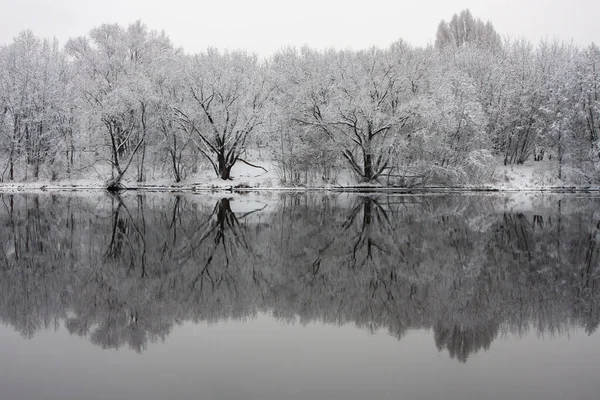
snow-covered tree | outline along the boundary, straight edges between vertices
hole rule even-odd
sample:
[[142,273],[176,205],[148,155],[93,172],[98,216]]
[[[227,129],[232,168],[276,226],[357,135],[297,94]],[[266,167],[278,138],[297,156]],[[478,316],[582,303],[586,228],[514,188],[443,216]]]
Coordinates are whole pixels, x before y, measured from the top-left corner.
[[341,167],[341,156],[339,147],[333,138],[327,135],[318,127],[297,121],[298,107],[312,91],[318,91],[323,70],[326,65],[322,64],[320,54],[305,47],[299,50],[292,48],[283,49],[274,55],[270,61],[270,73],[274,88],[274,99],[269,117],[269,128],[268,137],[270,150],[279,171],[280,178],[284,183],[295,184],[314,182],[322,184],[335,181],[337,173]]
[[264,70],[256,55],[250,55],[244,52],[234,52],[221,54],[216,50],[210,48],[207,52],[187,58],[185,74],[185,81],[188,98],[188,106],[177,111],[187,123],[192,134],[192,139],[198,149],[211,164],[217,176],[224,180],[231,180],[231,168],[239,161],[249,164],[244,157],[250,137],[263,125],[267,114],[266,109],[271,97],[272,89]]
[[470,46],[489,49],[495,51],[499,51],[503,45],[500,36],[495,30],[491,22],[484,23],[481,19],[473,17],[469,10],[463,10],[458,14],[454,14],[452,18],[449,22],[442,20],[438,26],[435,44],[436,48],[443,48],[449,46],[456,48],[460,48],[466,46]]
[[[303,64],[313,65],[310,69],[300,69],[301,76],[293,78],[298,84],[303,97],[295,99],[297,110],[293,120],[304,126],[317,128],[334,141],[341,149],[342,156],[355,174],[364,182],[373,182],[390,166],[394,147],[402,136],[407,134],[411,127],[412,105],[412,93],[410,83],[402,66],[396,59],[411,50],[405,46],[398,46],[388,51],[373,49],[358,52],[342,51],[329,51],[324,53],[306,52],[303,58]],[[307,70],[313,74],[302,75]]]
[[[156,67],[164,63],[173,55],[172,45],[165,35],[150,31],[138,21],[125,29],[117,25],[104,25],[91,31],[89,36],[70,40],[67,44],[67,51],[73,60],[77,77],[77,87],[81,100],[81,105],[91,115],[92,131],[99,130],[104,131],[99,145],[103,148],[103,159],[111,164],[111,178],[107,186],[116,188],[134,160],[139,156],[137,180],[142,180],[149,129],[156,117],[152,109],[157,100],[151,89],[152,75]],[[96,138],[90,137],[92,144]]]
[[[72,121],[67,116],[73,106],[71,101],[65,93],[69,84],[69,68],[56,40],[43,40],[38,38],[30,31],[24,31],[16,37],[13,43],[0,49],[0,107],[2,111],[0,122],[0,133],[2,137],[2,151],[6,164],[2,175],[11,180],[20,177],[38,179],[43,168],[46,178],[58,178],[59,170],[72,164],[62,159],[61,154],[73,151],[66,144],[72,139],[68,133],[72,128]],[[20,171],[15,171],[18,164]]]

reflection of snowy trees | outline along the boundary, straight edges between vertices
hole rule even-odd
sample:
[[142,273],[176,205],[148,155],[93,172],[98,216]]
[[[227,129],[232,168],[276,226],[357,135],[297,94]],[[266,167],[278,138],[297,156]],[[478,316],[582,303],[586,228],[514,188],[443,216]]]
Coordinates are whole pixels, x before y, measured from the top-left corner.
[[164,339],[175,324],[185,321],[240,319],[266,311],[284,320],[317,321],[336,324],[351,323],[368,330],[386,329],[399,338],[409,329],[432,328],[436,345],[464,363],[476,351],[489,348],[494,339],[503,332],[523,333],[531,328],[541,333],[558,333],[577,325],[592,334],[599,326],[600,230],[597,199],[549,196],[531,211],[513,212],[504,204],[512,199],[493,196],[339,196],[316,194],[283,194],[275,206],[239,212],[231,205],[243,199],[209,200],[195,196],[72,197],[52,195],[3,195],[0,199],[0,318],[28,337],[64,322],[69,332],[86,337],[106,349],[126,345],[141,352],[148,342]]

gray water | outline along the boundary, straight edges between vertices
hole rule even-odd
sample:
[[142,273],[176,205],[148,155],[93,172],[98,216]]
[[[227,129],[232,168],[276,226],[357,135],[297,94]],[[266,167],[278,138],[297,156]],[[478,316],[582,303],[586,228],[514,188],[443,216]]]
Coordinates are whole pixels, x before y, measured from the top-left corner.
[[70,194],[0,194],[0,399],[570,399],[597,399],[600,395],[600,198],[587,195],[369,195],[300,193],[184,195],[126,193],[120,197],[86,192]]

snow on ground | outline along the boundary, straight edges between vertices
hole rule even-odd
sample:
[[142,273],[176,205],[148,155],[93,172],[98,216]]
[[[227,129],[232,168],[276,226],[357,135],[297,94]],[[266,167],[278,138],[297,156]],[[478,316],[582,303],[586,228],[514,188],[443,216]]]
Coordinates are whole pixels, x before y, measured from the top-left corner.
[[269,162],[263,162],[257,161],[252,163],[266,169],[267,171],[247,165],[241,162],[237,162],[233,167],[231,171],[232,181],[222,181],[213,174],[208,175],[204,174],[196,178],[195,187],[246,187],[250,188],[263,187],[267,188],[280,186],[278,177],[276,171],[276,166]]
[[555,162],[547,161],[536,162],[534,161],[528,161],[521,165],[516,165],[500,166],[496,172],[496,176],[499,181],[496,186],[500,189],[515,190],[524,190],[532,188],[537,188],[559,186],[563,186],[558,179],[557,166]]
[[41,180],[29,182],[20,182],[16,181],[12,182],[0,182],[0,191],[6,192],[30,190],[82,190],[91,190],[95,189],[100,190],[104,190],[106,186],[106,182],[98,179],[74,179],[70,180],[55,181],[45,180]]
[[506,166],[502,165],[497,168],[494,175],[495,182],[483,186],[503,191],[551,190],[589,190],[596,191],[600,190],[600,185],[588,185],[574,184],[570,182],[562,181],[558,179],[558,170],[559,166],[556,161],[546,161],[537,162],[533,161],[527,161],[522,165],[510,165]]
[[[165,191],[195,191],[250,190],[254,189],[269,190],[301,190],[310,189],[341,190],[345,189],[389,191],[398,190],[378,184],[358,184],[351,172],[345,170],[338,172],[334,183],[315,185],[308,187],[293,187],[281,185],[275,164],[264,161],[251,161],[267,171],[239,162],[232,169],[232,180],[224,181],[216,177],[212,169],[205,169],[179,183],[175,183],[168,177],[153,179],[140,183],[124,178],[123,183],[127,188]],[[447,188],[440,186],[433,188],[412,188],[412,190],[483,190],[506,191],[546,191],[577,190],[600,191],[600,185],[591,186],[574,185],[558,180],[558,164],[552,160],[539,162],[529,161],[521,165],[498,166],[493,175],[492,181],[486,184]],[[103,190],[106,182],[95,176],[88,179],[81,179],[54,181],[16,182],[0,182],[0,191],[6,192],[19,191],[56,190]]]

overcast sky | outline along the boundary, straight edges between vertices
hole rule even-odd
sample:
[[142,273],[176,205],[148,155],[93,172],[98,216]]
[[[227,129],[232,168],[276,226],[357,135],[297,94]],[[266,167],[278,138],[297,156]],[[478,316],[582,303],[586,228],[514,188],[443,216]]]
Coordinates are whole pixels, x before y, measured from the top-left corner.
[[304,0],[292,2],[281,0],[223,0],[207,1],[161,0],[0,0],[0,44],[9,43],[21,30],[30,29],[38,36],[47,37],[55,36],[63,43],[69,38],[86,34],[90,29],[105,23],[119,22],[123,26],[140,18],[150,29],[165,30],[176,46],[182,47],[188,52],[199,52],[210,46],[222,49],[245,49],[267,57],[282,46],[301,46],[305,44],[317,48],[364,48],[374,45],[383,47],[400,38],[412,44],[421,46],[434,41],[437,25],[442,18],[448,20],[455,14],[468,7],[475,17],[491,21],[500,35],[524,36],[535,42],[545,37],[572,40],[582,45],[600,41],[600,0],[414,0],[410,1],[394,0]]

